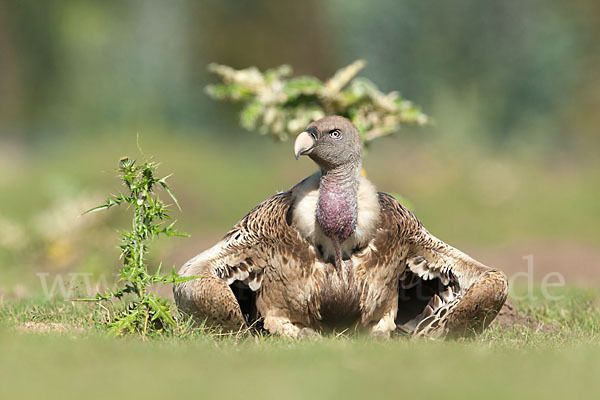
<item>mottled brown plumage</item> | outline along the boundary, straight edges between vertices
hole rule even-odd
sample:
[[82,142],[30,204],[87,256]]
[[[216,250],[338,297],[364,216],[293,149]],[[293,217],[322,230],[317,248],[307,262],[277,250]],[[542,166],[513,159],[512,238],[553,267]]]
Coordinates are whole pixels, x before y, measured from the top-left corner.
[[[187,262],[179,272],[184,276],[202,275],[203,277],[178,285],[173,293],[180,310],[196,319],[228,329],[239,329],[260,320],[269,332],[294,337],[299,337],[333,329],[347,329],[365,331],[382,337],[395,331],[430,337],[463,336],[480,332],[492,321],[506,299],[507,283],[502,272],[487,267],[431,235],[411,212],[390,195],[376,192],[372,184],[359,174],[342,172],[341,183],[357,187],[343,192],[354,197],[352,233],[343,237],[326,231],[316,214],[323,203],[321,183],[329,171],[322,163],[334,164],[342,157],[336,168],[361,166],[353,151],[345,162],[347,151],[336,151],[334,142],[321,153],[318,147],[323,134],[338,128],[342,135],[358,135],[354,127],[342,117],[328,117],[311,125],[315,130],[310,137],[298,137],[295,154],[310,154],[322,169],[287,191],[267,199],[248,214],[216,245]],[[353,136],[348,146],[356,146]]]

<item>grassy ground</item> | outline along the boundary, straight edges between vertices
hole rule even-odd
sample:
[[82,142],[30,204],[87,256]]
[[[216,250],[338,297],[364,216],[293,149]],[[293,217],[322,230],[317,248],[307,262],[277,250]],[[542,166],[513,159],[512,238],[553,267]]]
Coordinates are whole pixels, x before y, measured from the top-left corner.
[[[415,395],[421,398],[535,398],[595,398],[600,391],[600,327],[600,296],[597,289],[559,288],[565,296],[561,301],[522,301],[516,307],[555,329],[540,331],[493,328],[477,339],[458,342],[437,342],[399,338],[381,343],[359,337],[326,337],[317,341],[299,342],[266,336],[227,337],[181,328],[172,334],[157,338],[111,337],[104,328],[108,312],[91,304],[34,300],[42,292],[37,272],[48,273],[50,278],[75,272],[111,275],[119,263],[114,230],[128,225],[125,209],[81,218],[83,211],[104,201],[106,194],[120,189],[112,171],[121,155],[137,156],[134,134],[126,147],[123,140],[100,139],[92,148],[87,144],[58,145],[37,153],[4,152],[0,158],[0,332],[0,399],[33,397],[78,398],[84,397],[169,396],[185,392],[201,398],[229,397],[268,398],[401,398]],[[582,241],[596,246],[600,233],[596,228],[598,187],[588,183],[598,181],[598,163],[555,159],[546,162],[526,157],[463,153],[444,154],[441,149],[391,141],[375,146],[364,162],[368,174],[381,190],[401,194],[429,229],[447,242],[501,247],[510,242],[524,243],[516,259],[533,252],[527,246],[528,238]],[[175,136],[167,138],[142,136],[145,151],[162,162],[161,173],[175,173],[171,181],[184,211],[175,215],[182,230],[191,233],[193,238],[154,243],[150,264],[179,265],[215,241],[254,205],[279,190],[285,189],[315,170],[310,161],[294,161],[289,144],[275,144],[260,138],[213,141]],[[575,270],[585,263],[569,252],[559,270]],[[536,253],[536,271],[558,271],[554,265],[545,267]]]
[[[483,396],[487,398],[594,398],[600,390],[600,365],[599,294],[596,290],[564,289],[565,297],[559,301],[518,302],[517,307],[535,316],[537,320],[558,328],[547,332],[493,327],[479,338],[465,341],[445,342],[401,338],[380,342],[366,338],[342,335],[325,337],[315,341],[296,341],[267,336],[223,336],[198,330],[181,329],[169,335],[150,338],[132,336],[116,338],[107,334],[103,325],[108,317],[106,310],[89,304],[49,302],[29,300],[4,302],[0,309],[0,375],[4,384],[0,385],[0,398],[46,396],[65,398],[122,396],[128,393],[155,397],[186,393],[203,398],[231,397],[266,398],[397,398],[417,396],[421,398],[467,398]],[[42,323],[59,323],[61,332],[35,333],[49,326]]]

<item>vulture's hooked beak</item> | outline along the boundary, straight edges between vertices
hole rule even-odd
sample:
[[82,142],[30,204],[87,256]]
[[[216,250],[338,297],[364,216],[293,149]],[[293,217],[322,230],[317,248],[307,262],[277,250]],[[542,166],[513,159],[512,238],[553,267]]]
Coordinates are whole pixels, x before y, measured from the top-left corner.
[[298,159],[300,155],[304,155],[309,153],[314,147],[316,142],[312,134],[308,131],[304,131],[298,135],[295,141],[294,147],[294,151],[296,159]]

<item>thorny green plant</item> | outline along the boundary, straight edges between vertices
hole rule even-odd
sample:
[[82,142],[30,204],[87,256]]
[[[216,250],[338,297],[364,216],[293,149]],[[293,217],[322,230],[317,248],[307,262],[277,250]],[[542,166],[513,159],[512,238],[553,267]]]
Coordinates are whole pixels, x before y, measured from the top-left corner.
[[402,98],[398,92],[382,93],[371,80],[355,76],[365,65],[365,61],[359,60],[337,71],[332,78],[324,82],[312,76],[304,76],[288,78],[292,73],[291,66],[285,65],[262,72],[255,67],[240,70],[236,70],[226,65],[210,64],[208,68],[222,79],[223,83],[207,86],[206,91],[212,98],[242,103],[244,106],[240,114],[240,124],[246,129],[283,140],[296,135],[311,122],[326,115],[337,114],[348,118],[358,127],[364,145],[367,146],[374,139],[395,133],[405,124],[426,125],[430,119],[408,100]]
[[145,259],[149,241],[161,235],[170,236],[188,236],[174,229],[175,221],[167,225],[166,221],[170,219],[169,210],[156,192],[156,187],[163,188],[179,208],[177,200],[166,181],[171,175],[159,178],[156,174],[158,166],[155,162],[146,160],[138,165],[134,159],[122,158],[119,163],[118,172],[128,192],[110,196],[104,204],[89,210],[85,214],[125,204],[133,211],[132,227],[130,231],[119,232],[121,240],[120,248],[123,265],[120,270],[120,281],[124,283],[123,287],[97,294],[95,298],[86,300],[95,301],[126,300],[126,305],[108,325],[111,331],[118,334],[129,332],[145,335],[152,332],[160,332],[169,327],[174,328],[177,324],[167,301],[148,290],[151,284],[179,284],[197,277],[180,277],[176,274],[174,266],[168,275],[161,275],[160,264],[154,274],[149,274]]

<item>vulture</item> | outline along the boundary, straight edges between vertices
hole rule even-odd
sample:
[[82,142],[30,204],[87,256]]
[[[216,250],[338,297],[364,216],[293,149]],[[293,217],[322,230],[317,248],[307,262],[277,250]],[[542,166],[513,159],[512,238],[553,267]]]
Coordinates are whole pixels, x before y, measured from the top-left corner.
[[397,334],[435,338],[462,337],[480,333],[491,323],[505,302],[508,290],[507,278],[502,271],[488,267],[433,236],[410,211],[391,195],[376,191],[374,186],[362,173],[362,145],[358,129],[348,119],[338,116],[328,116],[310,124],[296,139],[294,145],[295,158],[306,155],[318,165],[318,171],[286,191],[270,197],[248,213],[217,244],[188,261],[179,271],[180,276],[196,278],[174,286],[174,297],[179,310],[196,321],[230,331],[257,326],[273,334],[297,338],[317,336],[327,332],[361,332],[384,338]]

